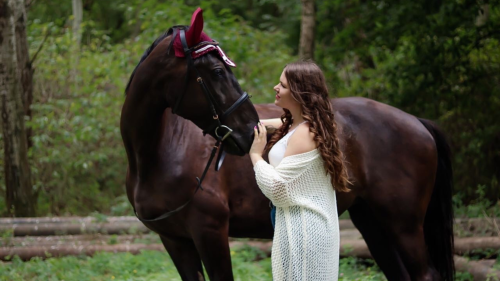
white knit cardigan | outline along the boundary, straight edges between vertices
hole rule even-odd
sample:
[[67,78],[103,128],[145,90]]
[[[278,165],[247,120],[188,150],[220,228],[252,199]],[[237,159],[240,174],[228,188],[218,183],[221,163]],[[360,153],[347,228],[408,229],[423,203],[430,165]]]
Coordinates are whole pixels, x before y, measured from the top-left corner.
[[273,241],[272,252],[272,268],[273,280],[278,281],[286,280],[291,281],[299,280],[304,281],[338,280],[339,250],[340,240],[335,192],[326,171],[319,151],[316,149],[305,153],[285,157],[276,168],[262,160],[255,163],[254,168],[258,185],[266,197],[270,199],[276,207],[276,224]]

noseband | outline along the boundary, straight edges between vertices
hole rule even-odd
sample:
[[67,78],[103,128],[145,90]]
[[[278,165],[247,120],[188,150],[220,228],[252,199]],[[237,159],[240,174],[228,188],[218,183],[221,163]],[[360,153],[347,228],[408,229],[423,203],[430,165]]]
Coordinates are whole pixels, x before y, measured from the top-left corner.
[[[184,28],[174,27],[172,43],[174,41],[178,31],[181,41],[185,56],[188,62],[184,90],[180,97],[176,101],[172,111],[175,115],[185,95],[189,81],[189,74],[191,69],[194,69],[197,77],[196,80],[201,87],[209,104],[213,116],[212,117],[213,120],[209,126],[203,130],[203,136],[213,131],[216,138],[216,142],[212,150],[207,164],[202,174],[201,178],[196,177],[198,184],[191,198],[185,203],[179,207],[156,218],[150,219],[141,219],[134,207],[134,212],[138,219],[143,222],[152,222],[164,219],[180,211],[191,202],[199,189],[203,190],[202,183],[216,154],[217,150],[219,150],[219,154],[216,161],[215,170],[218,171],[221,167],[225,156],[225,152],[223,149],[224,141],[232,134],[233,130],[222,123],[229,115],[246,101],[249,99],[249,95],[245,91],[239,99],[225,111],[222,111],[210,90],[204,82],[200,73],[193,63],[192,53],[207,45],[218,45],[218,42],[202,42],[191,48],[188,47]],[[217,113],[216,107],[217,107],[222,114]]]

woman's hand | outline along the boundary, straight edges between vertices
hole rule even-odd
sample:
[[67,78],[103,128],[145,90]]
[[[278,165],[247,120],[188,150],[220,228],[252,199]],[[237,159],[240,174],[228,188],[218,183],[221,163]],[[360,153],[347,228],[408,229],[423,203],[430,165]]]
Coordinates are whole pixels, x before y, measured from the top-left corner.
[[260,122],[254,128],[254,140],[251,148],[250,149],[249,154],[252,160],[253,165],[254,164],[259,160],[263,159],[262,156],[265,147],[267,143],[267,134],[265,126]]

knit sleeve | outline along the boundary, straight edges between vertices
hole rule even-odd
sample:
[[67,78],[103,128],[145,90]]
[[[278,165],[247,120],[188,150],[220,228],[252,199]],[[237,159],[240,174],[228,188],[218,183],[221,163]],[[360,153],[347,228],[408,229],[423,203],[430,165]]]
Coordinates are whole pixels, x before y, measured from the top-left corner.
[[307,169],[310,163],[311,159],[307,161],[293,161],[297,157],[286,157],[276,168],[266,162],[265,160],[261,160],[254,164],[254,168],[257,184],[265,196],[270,199],[275,206],[284,207],[293,205],[293,192],[296,188],[296,179],[300,177]]
[[289,189],[292,179],[287,171],[279,171],[274,167],[263,160],[261,160],[254,164],[254,169],[257,183],[259,187],[265,196],[270,199],[275,206],[284,207],[291,205],[291,201]]

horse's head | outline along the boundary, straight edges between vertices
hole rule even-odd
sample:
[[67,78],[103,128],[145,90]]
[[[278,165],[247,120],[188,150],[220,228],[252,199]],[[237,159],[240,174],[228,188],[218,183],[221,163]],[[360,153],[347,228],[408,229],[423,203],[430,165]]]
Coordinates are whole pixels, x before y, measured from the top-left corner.
[[242,91],[230,68],[236,66],[225,54],[215,41],[211,39],[202,31],[203,27],[202,11],[199,7],[192,16],[191,25],[188,29],[181,27],[174,27],[172,39],[169,48],[173,46],[176,57],[184,57],[183,61],[179,62],[185,77],[185,88],[168,97],[168,103],[173,105],[173,112],[193,122],[202,129],[204,134],[208,134],[224,142],[226,151],[232,154],[243,155],[249,151],[251,144],[253,128],[258,120],[258,116],[252,104],[248,99],[248,95]]
[[[150,80],[149,85],[162,95],[162,99],[168,107],[172,108],[172,112],[191,121],[203,130],[203,134],[208,134],[217,139],[223,140],[225,151],[231,154],[242,155],[246,154],[251,147],[253,136],[253,129],[258,121],[258,115],[253,105],[241,88],[230,68],[236,66],[224,53],[217,43],[202,32],[203,26],[202,10],[198,8],[193,15],[190,26],[176,26],[170,29],[168,33],[156,41],[140,61],[148,65],[148,74],[142,76]],[[165,48],[152,49],[160,44],[168,47],[165,53]],[[151,52],[153,58],[145,59]]]

